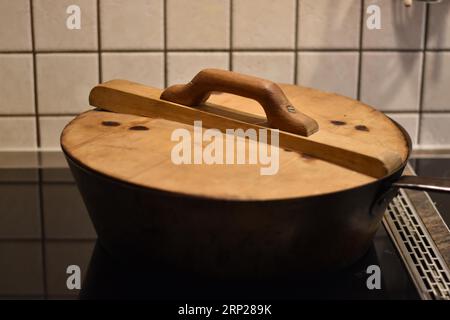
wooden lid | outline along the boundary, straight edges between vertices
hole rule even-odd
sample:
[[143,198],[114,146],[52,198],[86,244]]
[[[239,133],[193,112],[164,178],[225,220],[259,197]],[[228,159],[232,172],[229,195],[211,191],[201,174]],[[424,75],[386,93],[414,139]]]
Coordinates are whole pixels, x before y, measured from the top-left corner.
[[[172,131],[183,127],[193,133],[193,126],[160,118],[153,118],[103,111],[91,110],[80,115],[64,128],[61,140],[62,146],[66,154],[86,167],[107,176],[144,187],[195,196],[239,200],[258,200],[281,199],[315,195],[333,192],[363,185],[376,179],[354,171],[301,153],[279,148],[279,169],[276,175],[261,175],[260,168],[264,165],[256,164],[201,164],[189,164],[175,165],[171,159],[172,148],[179,142],[171,141]],[[404,162],[408,155],[408,145],[402,132],[391,120],[382,113],[360,102],[338,95],[293,85],[279,85],[293,105],[303,113],[318,122],[320,130],[307,138],[314,141],[328,142],[330,135],[346,138],[351,143],[382,150],[390,150],[397,153]],[[254,100],[226,93],[212,95],[204,105],[205,110],[218,105],[248,113],[253,117],[263,119],[265,113],[260,104]],[[158,97],[163,90],[152,88]],[[210,143],[204,141],[203,148]]]

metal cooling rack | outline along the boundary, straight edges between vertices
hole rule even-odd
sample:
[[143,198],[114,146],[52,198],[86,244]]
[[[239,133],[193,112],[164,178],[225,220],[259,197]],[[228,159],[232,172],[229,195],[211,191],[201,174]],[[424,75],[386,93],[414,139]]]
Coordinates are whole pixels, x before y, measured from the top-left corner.
[[390,204],[383,219],[383,223],[387,231],[401,255],[402,258],[411,277],[415,284],[422,299],[429,300],[450,300],[450,271],[413,205],[404,191],[400,189],[399,193]]

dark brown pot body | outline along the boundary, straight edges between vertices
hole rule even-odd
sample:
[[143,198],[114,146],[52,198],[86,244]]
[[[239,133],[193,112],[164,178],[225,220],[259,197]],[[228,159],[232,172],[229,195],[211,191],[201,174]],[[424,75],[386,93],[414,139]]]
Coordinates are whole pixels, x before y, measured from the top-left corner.
[[407,162],[391,175],[367,185],[343,191],[317,196],[271,201],[229,201],[188,196],[144,188],[115,180],[86,168],[66,155],[69,164],[98,235],[100,243],[113,257],[123,260],[136,259],[146,265],[165,270],[216,277],[249,277],[284,276],[304,271],[319,271],[340,268],[351,264],[366,252],[378,227],[388,203],[397,192],[390,186],[401,174]]

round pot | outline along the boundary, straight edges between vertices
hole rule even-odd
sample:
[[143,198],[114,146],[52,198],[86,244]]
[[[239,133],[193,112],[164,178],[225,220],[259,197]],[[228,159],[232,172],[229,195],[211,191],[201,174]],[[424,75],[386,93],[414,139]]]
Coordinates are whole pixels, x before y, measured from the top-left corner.
[[[401,176],[409,155],[393,172],[369,183],[335,192],[327,192],[320,194],[280,199],[225,199],[158,189],[119,179],[86,165],[74,157],[62,142],[63,150],[96,230],[100,243],[112,256],[122,260],[139,259],[144,264],[154,268],[213,277],[235,277],[258,278],[270,276],[284,276],[304,271],[320,271],[348,266],[362,256],[370,246],[388,204],[395,195],[399,187],[404,187],[445,191],[450,192],[450,184],[448,180]],[[404,129],[397,125],[408,145],[406,149],[411,150],[410,139]]]

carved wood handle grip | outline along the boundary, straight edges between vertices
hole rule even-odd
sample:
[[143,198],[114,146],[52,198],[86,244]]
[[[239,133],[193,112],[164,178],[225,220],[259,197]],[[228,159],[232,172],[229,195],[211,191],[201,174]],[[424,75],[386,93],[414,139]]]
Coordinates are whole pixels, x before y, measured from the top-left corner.
[[259,102],[262,106],[266,114],[269,126],[275,128],[304,136],[308,136],[316,132],[319,128],[318,124],[315,120],[300,112],[291,104],[279,86],[273,82],[263,79],[234,72],[217,69],[204,69],[197,74],[189,83],[182,85],[174,85],[164,90],[161,95],[161,99],[188,106],[196,106],[206,101],[212,92],[225,92],[253,99]]

